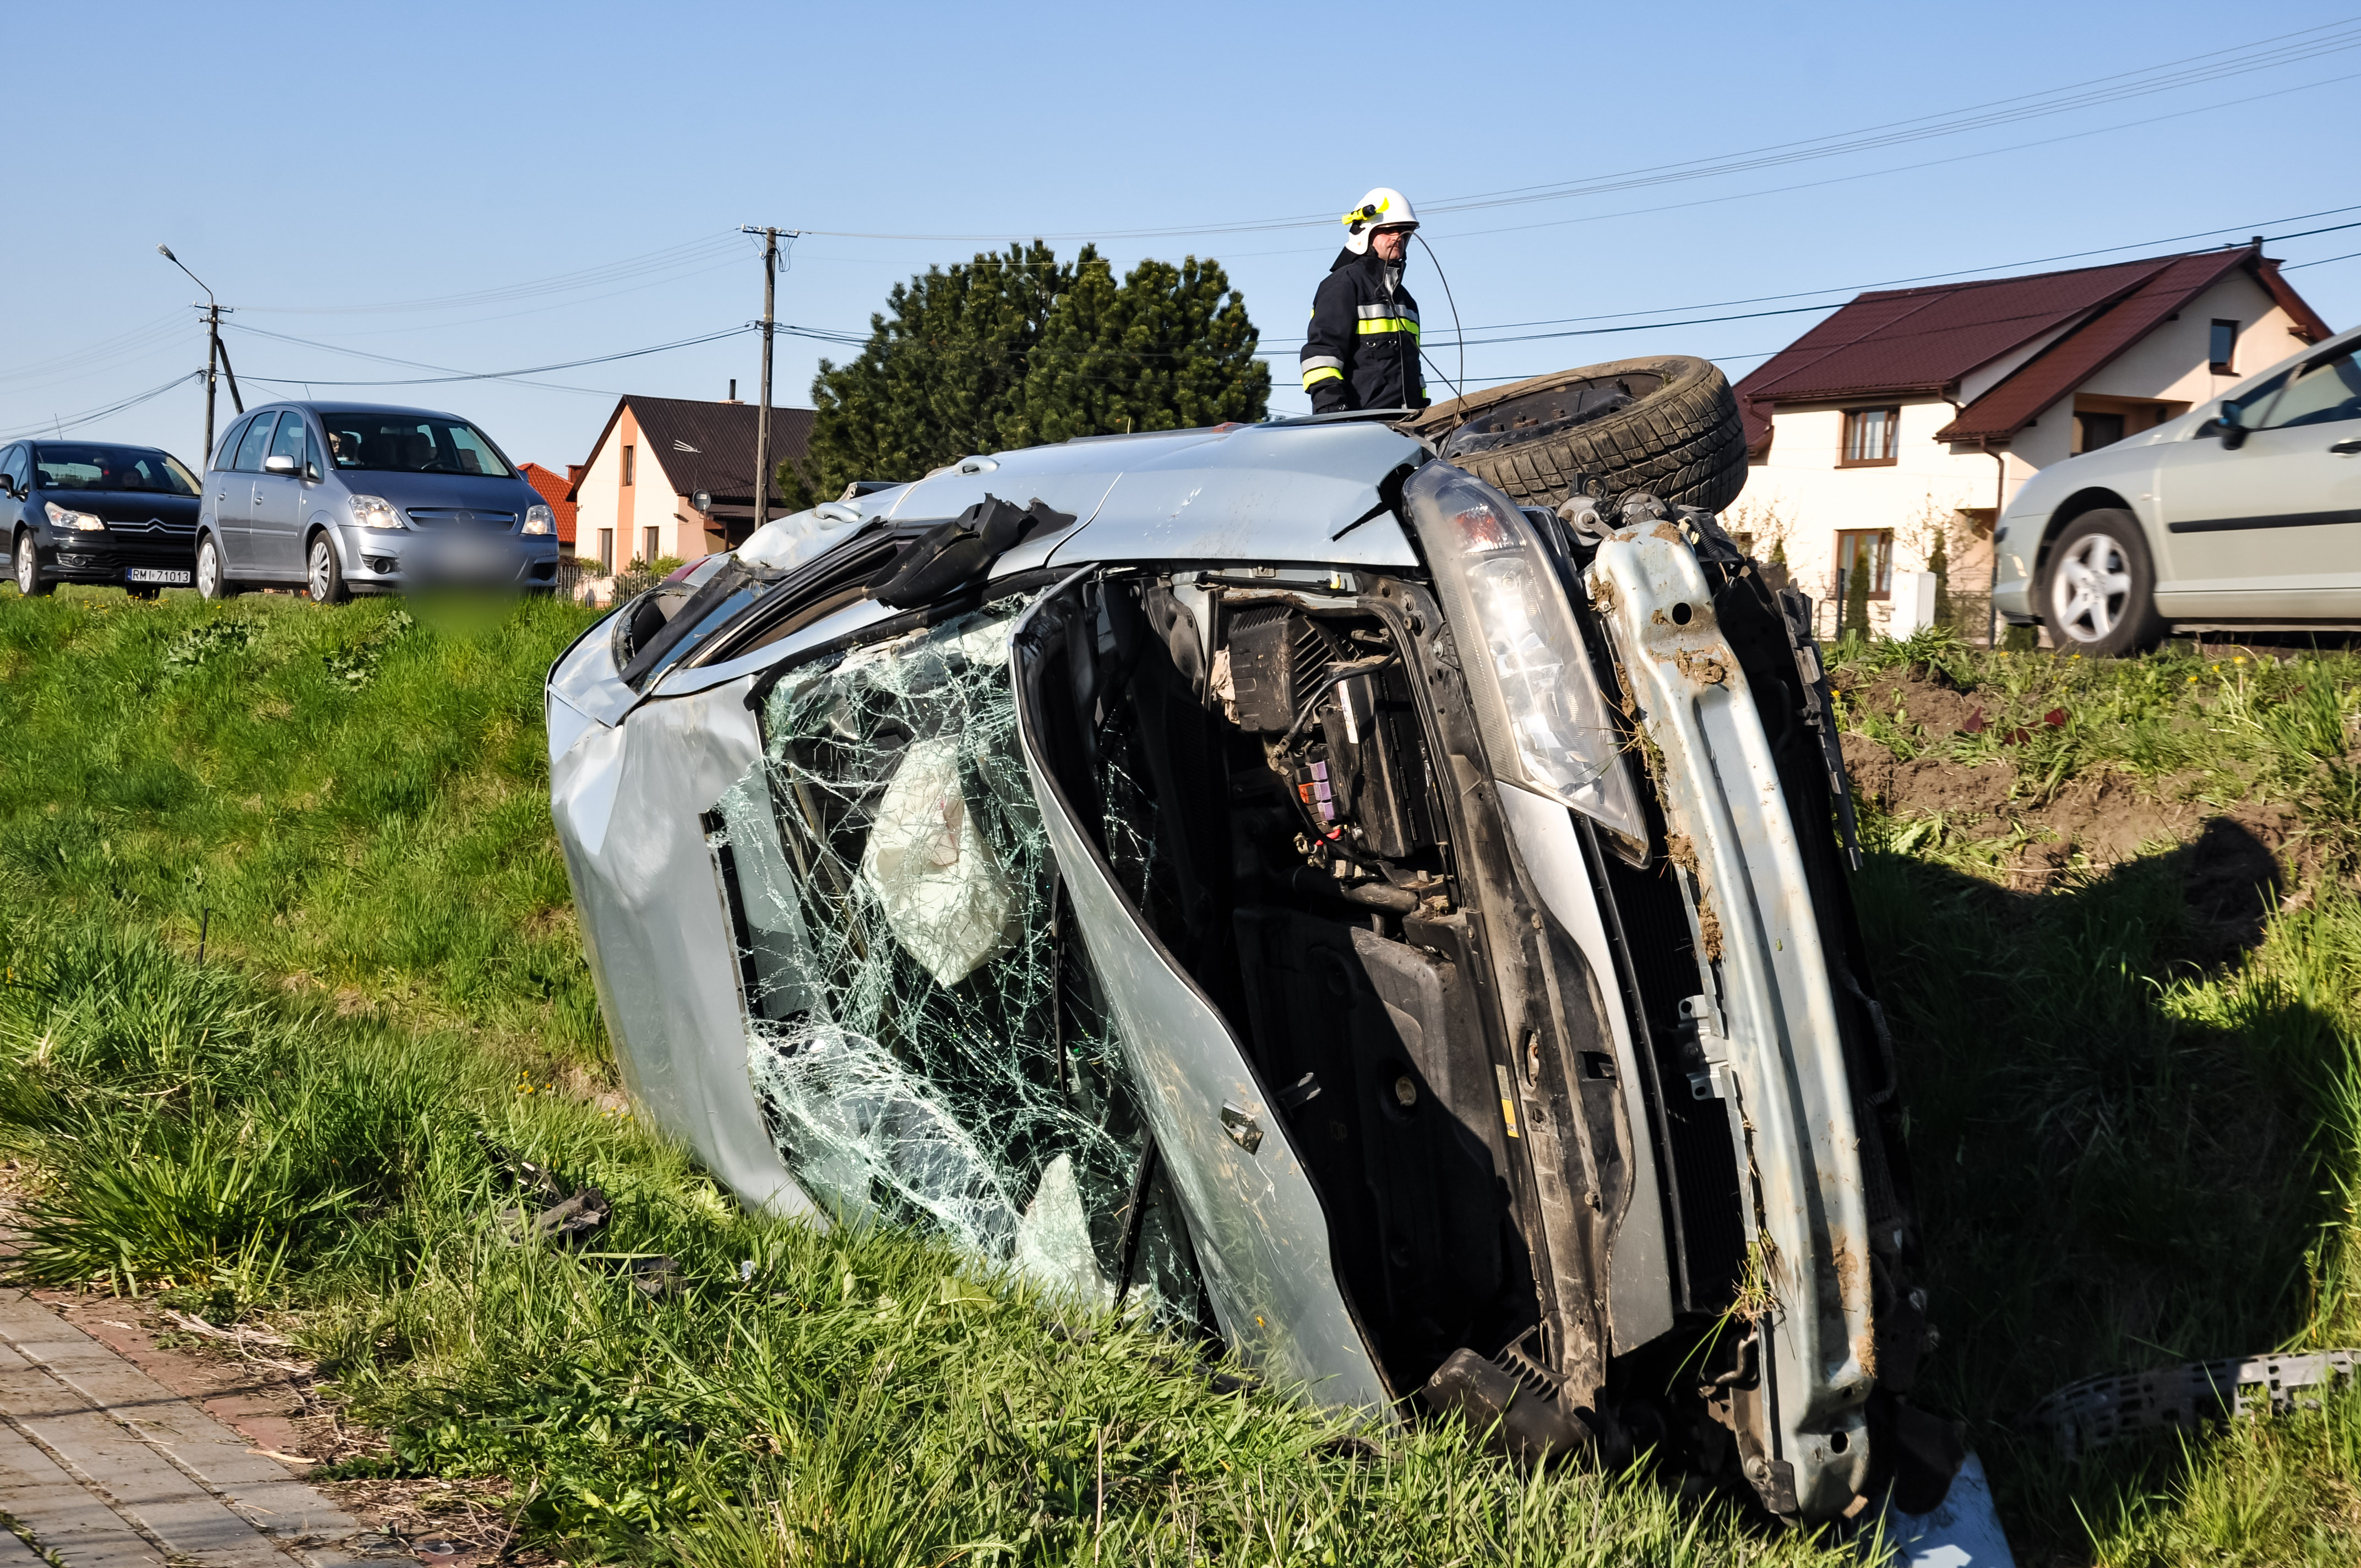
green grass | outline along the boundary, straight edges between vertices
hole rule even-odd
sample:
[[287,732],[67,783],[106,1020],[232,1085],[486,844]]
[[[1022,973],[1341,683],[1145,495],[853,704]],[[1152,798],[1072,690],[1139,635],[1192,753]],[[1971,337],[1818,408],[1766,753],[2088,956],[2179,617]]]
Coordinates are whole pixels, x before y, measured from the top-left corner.
[[0,873],[16,904],[129,922],[193,952],[203,930],[211,953],[291,987],[526,1040],[584,1062],[600,1056],[600,1028],[548,814],[541,684],[551,660],[592,621],[588,611],[546,599],[500,615],[462,606],[413,613],[390,601],[361,601],[325,614],[289,596],[253,596],[217,608],[181,594],[152,604],[86,591],[27,603],[7,593],[0,636]]
[[[1451,1429],[1354,1434],[1281,1388],[1222,1389],[1184,1347],[1116,1321],[1079,1320],[906,1234],[834,1233],[747,1214],[600,1089],[596,1024],[546,814],[537,700],[547,661],[585,619],[547,604],[489,618],[398,618],[392,607],[0,598],[0,874],[10,968],[0,995],[0,1142],[38,1169],[21,1269],[33,1277],[166,1295],[220,1319],[262,1310],[319,1356],[356,1414],[390,1433],[387,1472],[508,1477],[533,1537],[580,1559],[707,1563],[1086,1562],[1836,1563],[1811,1540],[1752,1531],[1730,1508],[1681,1503],[1647,1475],[1520,1474]],[[653,1297],[634,1286],[624,1261],[511,1245],[497,1213],[510,1201],[478,1134],[605,1190],[614,1207],[597,1250],[675,1259],[679,1289]],[[196,919],[214,909],[206,966],[195,963]]]
[[[356,1413],[390,1433],[385,1471],[509,1477],[531,1536],[577,1560],[697,1563],[1835,1563],[1807,1540],[1749,1532],[1727,1508],[1675,1499],[1648,1475],[1518,1474],[1447,1429],[1375,1432],[1371,1450],[1280,1389],[1223,1392],[1180,1348],[1112,1321],[1083,1322],[906,1234],[834,1233],[744,1214],[616,1099],[547,816],[538,707],[543,670],[587,618],[549,603],[473,616],[249,598],[224,607],[102,597],[27,603],[0,591],[1,1145],[32,1164],[26,1270],[173,1298],[219,1316],[262,1310],[322,1359]],[[2010,1420],[2051,1387],[2085,1375],[2224,1354],[2360,1340],[2361,909],[2348,885],[2355,660],[2213,668],[2184,652],[2122,663],[1979,654],[1938,639],[1855,650],[1846,684],[1909,661],[1945,670],[2003,734],[1934,735],[1853,703],[1847,722],[1910,753],[2013,761],[2023,798],[2105,768],[2218,805],[2261,798],[2301,811],[2323,875],[2254,949],[2205,968],[2191,961],[2185,852],[2158,852],[2035,896],[1999,885],[1997,855],[1918,819],[1869,815],[1860,897],[1896,1030],[1940,1347],[1924,1397],[1971,1420],[2024,1560],[2167,1564],[2348,1562],[2361,1554],[2361,1394],[2192,1441],[2123,1444],[2067,1468]],[[511,1245],[480,1134],[607,1190],[615,1212],[597,1250],[676,1259],[680,1288],[650,1296],[620,1260]]]

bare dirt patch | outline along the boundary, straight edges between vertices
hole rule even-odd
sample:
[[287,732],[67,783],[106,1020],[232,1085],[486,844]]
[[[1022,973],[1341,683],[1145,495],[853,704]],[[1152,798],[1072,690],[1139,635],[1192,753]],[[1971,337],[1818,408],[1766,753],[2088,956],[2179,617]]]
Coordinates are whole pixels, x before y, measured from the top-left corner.
[[[2073,876],[2101,874],[2168,845],[2179,852],[2195,950],[2208,954],[2253,944],[2267,909],[2300,894],[2327,870],[2292,806],[2246,801],[2226,808],[2198,799],[2202,781],[2195,775],[2144,779],[2107,769],[2070,777],[2044,798],[2019,797],[2020,775],[2005,760],[1972,766],[1936,754],[1905,760],[1867,735],[1848,732],[1841,741],[1845,764],[1858,795],[1891,816],[1907,820],[1941,816],[1948,842],[2017,841],[1998,869],[2008,885],[2023,891],[2048,891]],[[1977,732],[1991,721],[1983,705],[1931,669],[1884,671],[1848,693],[1855,710],[1876,712],[1934,749],[1954,735]]]

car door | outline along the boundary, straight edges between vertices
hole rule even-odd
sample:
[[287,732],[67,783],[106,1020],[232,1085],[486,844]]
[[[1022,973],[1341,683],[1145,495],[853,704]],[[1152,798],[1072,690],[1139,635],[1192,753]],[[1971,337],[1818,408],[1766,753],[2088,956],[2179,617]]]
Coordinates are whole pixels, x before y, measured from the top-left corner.
[[13,571],[15,537],[23,511],[23,503],[19,494],[26,487],[29,466],[28,462],[29,449],[21,442],[0,452],[0,480],[5,480],[6,490],[0,494],[0,559]]
[[2168,589],[2158,597],[2168,617],[2211,614],[2235,619],[2321,619],[2361,612],[2361,367],[2348,346],[2321,355],[2238,400],[2248,433],[2236,447],[2209,436],[2176,444],[2158,472],[2158,505],[2165,525]]
[[278,415],[268,411],[251,417],[233,444],[224,444],[229,457],[226,470],[214,475],[214,505],[225,574],[234,579],[256,576],[258,563],[254,551],[251,520],[259,500],[256,485]]
[[1065,594],[1081,574],[1037,602],[1016,623],[1010,640],[1019,744],[1060,878],[1072,901],[1073,925],[1104,988],[1151,1133],[1185,1212],[1211,1301],[1227,1343],[1251,1362],[1315,1389],[1323,1403],[1367,1409],[1389,1404],[1389,1390],[1336,1277],[1325,1213],[1273,1089],[1263,1083],[1222,1014],[1158,938],[1118,880],[1075,805],[1080,780],[1070,789],[1053,738],[1061,729],[1055,706],[1073,676],[1060,656],[1090,614],[1078,597]]
[[[255,494],[249,519],[250,551],[258,575],[276,578],[300,577],[303,569],[301,536],[302,477],[310,452],[303,414],[291,410],[280,413],[275,433],[263,454],[262,471],[254,476]],[[271,459],[291,459],[292,467],[283,472],[269,472]]]

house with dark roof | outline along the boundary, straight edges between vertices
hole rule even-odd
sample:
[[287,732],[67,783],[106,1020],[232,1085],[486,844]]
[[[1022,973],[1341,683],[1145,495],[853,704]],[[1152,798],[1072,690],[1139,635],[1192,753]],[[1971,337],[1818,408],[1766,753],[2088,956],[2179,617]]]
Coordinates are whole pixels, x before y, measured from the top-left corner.
[[1851,570],[1869,574],[1872,601],[1884,601],[1894,571],[1922,569],[1939,535],[1945,543],[1955,601],[1973,602],[1990,580],[1992,523],[2015,488],[2039,468],[2152,427],[2218,394],[2240,378],[2330,334],[2328,326],[2284,280],[2257,240],[2246,246],[2019,277],[1868,292],[1858,296],[1738,382],[1751,466],[1747,485],[1728,521],[1767,555],[1770,536],[1781,537],[1792,576],[1810,594],[1839,602]]
[[[710,401],[626,395],[618,403],[566,493],[577,505],[577,558],[602,572],[667,557],[691,560],[741,545],[753,530],[758,407],[734,399]],[[773,407],[771,429],[773,474],[769,487],[768,513],[774,517],[785,510],[775,477],[776,464],[806,456],[815,411]]]
[[519,472],[551,507],[555,516],[561,557],[571,557],[576,554],[577,505],[568,498],[574,479],[580,473],[579,466],[568,465],[569,472],[564,476],[535,463],[526,462],[519,466]]

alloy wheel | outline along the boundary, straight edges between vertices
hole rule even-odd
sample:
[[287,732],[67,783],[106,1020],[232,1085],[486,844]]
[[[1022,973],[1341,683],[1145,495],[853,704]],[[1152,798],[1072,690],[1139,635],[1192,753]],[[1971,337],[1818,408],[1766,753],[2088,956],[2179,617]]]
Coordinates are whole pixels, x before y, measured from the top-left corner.
[[314,603],[323,604],[328,602],[333,587],[333,564],[330,557],[330,547],[325,538],[314,539],[309,556],[307,573],[308,594]]
[[34,542],[30,534],[20,534],[14,546],[15,580],[22,597],[32,597],[37,587],[38,570]]
[[2121,622],[2126,611],[2133,581],[2128,560],[2120,543],[2104,533],[2091,533],[2074,542],[2058,563],[2051,579],[2051,625],[2077,642],[2097,642],[2106,638]]
[[209,537],[201,543],[196,559],[195,586],[202,598],[212,599],[217,597],[220,584],[220,568],[217,548]]

